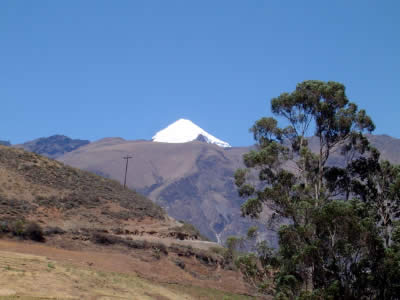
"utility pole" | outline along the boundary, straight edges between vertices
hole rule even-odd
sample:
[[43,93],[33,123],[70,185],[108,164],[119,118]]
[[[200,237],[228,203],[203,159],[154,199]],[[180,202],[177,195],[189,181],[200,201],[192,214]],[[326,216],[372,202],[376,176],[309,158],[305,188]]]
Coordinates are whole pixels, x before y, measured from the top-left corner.
[[128,164],[129,159],[133,158],[132,157],[127,155],[128,156],[122,158],[126,160],[125,178],[124,179],[124,189],[126,186],[126,180],[127,176]]

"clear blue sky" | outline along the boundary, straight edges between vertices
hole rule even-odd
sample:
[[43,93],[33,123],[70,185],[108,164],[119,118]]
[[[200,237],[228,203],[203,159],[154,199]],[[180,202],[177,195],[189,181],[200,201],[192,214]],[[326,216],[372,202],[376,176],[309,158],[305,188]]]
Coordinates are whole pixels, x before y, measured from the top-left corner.
[[377,126],[376,132],[400,137],[400,1],[347,1],[260,1],[211,0],[193,1],[155,0],[103,1],[99,0],[27,1],[1,0],[0,5],[0,101],[1,105],[0,138],[16,143],[59,133],[75,138],[95,140],[104,137],[118,136],[128,139],[150,139],[154,133],[179,118],[188,118],[212,134],[236,146],[252,144],[252,137],[247,130],[257,118],[270,115],[269,100],[285,91],[292,91],[297,83],[308,79],[333,80],[345,83],[349,98],[367,111],[373,118]]

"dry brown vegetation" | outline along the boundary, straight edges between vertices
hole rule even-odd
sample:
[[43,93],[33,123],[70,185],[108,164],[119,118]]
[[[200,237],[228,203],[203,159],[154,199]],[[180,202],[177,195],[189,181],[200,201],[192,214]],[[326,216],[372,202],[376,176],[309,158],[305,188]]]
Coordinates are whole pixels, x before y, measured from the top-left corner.
[[[65,166],[61,163],[18,149],[0,146],[0,253],[0,267],[5,272],[0,272],[0,299],[97,299],[249,299],[239,294],[246,294],[250,291],[241,274],[227,267],[230,263],[217,251],[212,250],[217,244],[200,240],[201,236],[194,227],[172,219],[159,207],[146,198],[135,192],[124,188],[117,182],[90,173]],[[42,257],[27,260],[20,256],[15,260],[17,253],[34,254]],[[2,250],[9,251],[5,255]]]
[[[76,207],[93,208],[101,206],[109,202],[118,204],[121,208],[125,208],[129,212],[126,217],[144,217],[163,218],[164,214],[161,208],[155,205],[145,197],[133,191],[124,188],[116,181],[105,179],[92,173],[79,170],[64,165],[60,163],[32,153],[7,147],[0,147],[0,167],[14,171],[12,175],[9,171],[7,180],[9,184],[5,183],[7,190],[6,195],[15,189],[19,196],[22,190],[26,189],[26,183],[35,187],[32,192],[32,196],[35,196],[34,202],[38,204],[63,210],[68,210]],[[12,178],[14,174],[17,178]]]
[[23,150],[0,146],[0,220],[11,222],[19,222],[27,223],[32,220],[38,222],[46,231],[48,227],[58,227],[67,232],[81,233],[93,229],[102,230],[106,232],[117,232],[127,235],[152,235],[173,237],[184,232],[186,238],[199,238],[193,230],[186,232],[182,224],[168,217],[162,209],[145,197],[131,190],[123,188],[118,182],[101,177],[91,173],[66,166],[61,163]]
[[[171,277],[156,276],[152,277],[147,274],[136,273],[134,269],[146,264],[141,260],[121,255],[107,254],[113,261],[112,265],[107,263],[104,259],[105,253],[87,252],[83,253],[54,249],[43,246],[31,246],[30,251],[36,254],[27,254],[27,250],[17,243],[0,241],[0,299],[24,299],[28,300],[49,299],[157,299],[224,299],[229,300],[254,299],[250,296],[238,294],[238,288],[232,288],[232,292],[226,291],[229,287],[221,288],[218,283],[214,284],[210,280],[188,279],[189,272],[200,272],[194,269],[188,261],[184,264],[186,271],[175,264],[166,262],[162,258],[157,266],[153,266],[153,272],[171,272]],[[203,281],[201,285],[192,284],[196,281]],[[183,280],[178,280],[172,276],[180,276]],[[217,272],[214,276],[222,275]]]
[[147,141],[129,141],[109,138],[94,142],[58,158],[66,164],[83,169],[92,171],[123,182],[123,172],[124,164],[121,153],[130,153],[133,157],[130,161],[127,182],[129,186],[146,195],[156,203],[165,208],[169,215],[178,220],[182,220],[194,225],[205,236],[210,240],[217,241],[217,233],[223,242],[229,235],[245,234],[253,222],[240,217],[240,206],[243,202],[238,196],[233,180],[234,171],[242,165],[242,156],[249,148],[240,148],[224,149],[215,145],[199,142],[179,144],[158,143]]

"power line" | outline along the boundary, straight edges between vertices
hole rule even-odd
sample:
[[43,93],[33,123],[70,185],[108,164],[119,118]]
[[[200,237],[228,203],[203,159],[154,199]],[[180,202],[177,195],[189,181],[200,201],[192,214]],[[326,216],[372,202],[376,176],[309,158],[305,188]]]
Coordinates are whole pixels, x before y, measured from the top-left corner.
[[125,178],[124,179],[124,188],[126,188],[126,181],[127,177],[128,163],[129,159],[133,158],[131,156],[127,156],[122,158],[126,160]]

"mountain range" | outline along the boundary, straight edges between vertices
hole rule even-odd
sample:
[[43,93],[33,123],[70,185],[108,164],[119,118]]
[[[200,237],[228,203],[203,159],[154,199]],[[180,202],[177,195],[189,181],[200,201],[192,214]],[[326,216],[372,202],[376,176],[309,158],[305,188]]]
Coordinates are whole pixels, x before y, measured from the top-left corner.
[[57,158],[61,156],[65,153],[70,152],[78,148],[90,143],[90,141],[86,140],[72,139],[66,136],[62,135],[55,135],[45,138],[40,138],[15,146],[26,150],[32,152],[52,158]]
[[224,240],[230,235],[243,234],[252,223],[240,217],[240,207],[243,201],[238,197],[233,178],[235,170],[241,166],[241,157],[249,149],[245,148],[222,148],[215,145],[197,141],[179,144],[171,143],[156,143],[149,141],[127,141],[119,139],[107,138],[90,144],[57,158],[63,163],[99,174],[122,182],[124,178],[125,163],[122,157],[128,153],[131,157],[127,177],[127,185],[145,195],[164,208],[173,218],[186,221],[194,225],[205,235],[210,239],[216,241]]
[[[104,177],[124,182],[125,161],[121,158],[127,154],[133,157],[130,161],[127,176],[127,186],[147,196],[162,207],[175,219],[188,222],[196,226],[202,234],[214,241],[224,242],[229,235],[244,235],[248,228],[255,225],[261,228],[266,228],[263,224],[241,217],[240,210],[243,200],[238,196],[233,177],[236,169],[243,166],[242,159],[243,154],[249,151],[252,147],[232,147],[227,143],[209,134],[189,120],[181,119],[155,134],[152,141],[128,141],[121,138],[106,138],[90,143],[84,142],[71,151],[68,147],[63,148],[63,143],[54,143],[58,140],[51,136],[46,147],[46,137],[22,145],[34,145],[40,140],[41,147],[24,148],[28,150],[35,149],[47,149],[42,154],[50,156],[54,155],[53,147],[57,149],[56,153],[64,153],[55,157],[65,164],[95,173]],[[400,164],[400,158],[397,154],[400,150],[400,140],[384,135],[369,135],[370,142],[382,152],[382,158]],[[276,236],[267,230],[263,230],[263,238],[267,238],[272,245],[276,245]],[[310,146],[315,142],[311,139]]]

